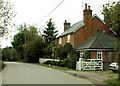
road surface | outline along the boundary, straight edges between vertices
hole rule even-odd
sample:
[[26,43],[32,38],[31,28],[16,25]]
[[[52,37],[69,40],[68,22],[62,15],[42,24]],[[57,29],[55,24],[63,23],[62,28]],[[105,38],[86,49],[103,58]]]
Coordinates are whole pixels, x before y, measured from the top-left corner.
[[61,71],[50,68],[37,65],[23,63],[15,62],[8,62],[4,63],[7,64],[7,68],[6,66],[5,68],[2,72],[2,74],[0,72],[0,75],[2,75],[2,80],[2,84],[93,84],[92,82],[88,81],[85,79],[75,77],[69,74],[65,73]]

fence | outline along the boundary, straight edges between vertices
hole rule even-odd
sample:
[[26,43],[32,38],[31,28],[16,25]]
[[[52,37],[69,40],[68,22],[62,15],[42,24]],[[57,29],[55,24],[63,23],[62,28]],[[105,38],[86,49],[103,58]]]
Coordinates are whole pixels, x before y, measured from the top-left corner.
[[100,59],[86,59],[86,60],[82,58],[79,58],[79,60],[76,64],[76,70],[103,70],[103,61]]

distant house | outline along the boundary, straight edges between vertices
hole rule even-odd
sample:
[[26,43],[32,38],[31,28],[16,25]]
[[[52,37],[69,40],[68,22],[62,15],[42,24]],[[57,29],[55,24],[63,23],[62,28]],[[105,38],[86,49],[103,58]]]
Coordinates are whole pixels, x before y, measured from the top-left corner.
[[86,3],[85,5],[85,9],[83,11],[83,20],[79,21],[71,26],[69,22],[68,24],[66,20],[65,19],[64,26],[64,32],[60,35],[59,35],[57,43],[58,48],[59,46],[63,46],[67,43],[68,43],[72,44],[73,48],[81,54],[78,56],[82,57],[84,53],[84,51],[89,51],[90,53],[90,58],[93,59],[101,59],[105,62],[112,62],[115,58],[115,50],[113,45],[113,41],[114,43],[116,39],[115,38],[116,33],[112,30],[109,28],[109,24],[101,20],[96,14],[94,15],[92,15],[92,10],[91,10],[89,5],[88,7]]

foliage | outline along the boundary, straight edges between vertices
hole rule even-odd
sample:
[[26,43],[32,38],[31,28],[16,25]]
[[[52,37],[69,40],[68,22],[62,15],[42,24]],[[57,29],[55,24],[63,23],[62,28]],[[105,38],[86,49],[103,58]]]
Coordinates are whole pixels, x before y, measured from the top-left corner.
[[77,57],[76,53],[75,52],[71,52],[70,57],[67,58],[68,61],[67,66],[69,68],[75,69],[76,67],[76,63],[78,58]]
[[58,34],[57,33],[58,31],[54,29],[56,29],[55,26],[54,21],[53,23],[51,18],[47,23],[47,27],[46,25],[44,32],[43,30],[43,36],[45,40],[45,42],[49,44],[50,43],[55,43],[56,38]]
[[57,34],[58,31],[54,29],[56,29],[55,26],[54,21],[53,23],[51,18],[47,23],[47,24],[43,32],[43,35],[42,35],[45,41],[45,45],[47,46],[43,49],[45,56],[44,54],[44,58],[50,58],[54,59],[55,57],[55,55],[57,47],[55,43],[56,42]]
[[105,16],[107,24],[108,23],[110,23],[110,28],[112,28],[117,34],[117,36],[116,37],[118,38],[117,45],[116,43],[118,52],[117,54],[117,58],[119,69],[118,74],[118,78],[120,82],[120,9],[119,11],[120,7],[120,1],[117,2],[109,3],[107,3],[107,4],[103,6],[103,13]]
[[11,25],[11,23],[10,23],[13,17],[15,17],[15,14],[13,10],[13,6],[10,4],[11,3],[5,0],[0,0],[0,37],[3,37],[7,32],[8,34],[8,29]]
[[16,61],[17,60],[16,55],[16,51],[11,47],[7,47],[3,49],[2,52],[2,59],[5,61]]
[[64,46],[64,49],[66,53],[72,52],[71,51],[73,48],[71,44],[70,43],[66,43]]
[[120,82],[120,50],[117,55],[117,59],[118,65],[119,66],[118,69],[118,79]]
[[22,61],[32,63],[37,63],[39,62],[39,58],[42,58],[43,56],[43,49],[45,46],[44,40],[43,40],[42,36],[38,35],[38,32],[36,27],[34,26],[23,24],[24,25],[20,25],[19,28],[18,28],[20,32],[14,36],[14,39],[12,43],[13,46],[16,51],[17,55],[17,59],[20,61]]
[[61,47],[57,48],[56,53],[56,57],[57,57],[62,60],[66,58],[67,58],[67,53],[63,51],[65,51],[63,46],[59,46]]
[[49,65],[51,61],[52,60],[48,60],[45,62],[43,63]]
[[64,61],[62,60],[58,61],[57,60],[56,66],[65,67],[66,67],[66,65]]
[[76,62],[78,58],[77,55],[76,51],[75,51],[70,43],[66,43],[63,47],[61,46],[57,49],[56,54],[57,57],[60,57],[61,60],[58,62],[57,61],[57,66],[65,67],[75,69],[76,67]]
[[73,49],[72,45],[69,43],[67,43],[63,46],[59,46],[61,47],[57,48],[56,53],[56,57],[60,57],[61,61],[62,60],[66,58],[69,57],[69,56]]
[[83,58],[86,59],[90,59],[90,51],[85,51],[83,55]]
[[50,63],[50,65],[56,65],[57,61],[53,60],[51,60]]
[[28,43],[23,47],[25,48],[24,51],[26,55],[23,57],[25,57],[24,60],[26,62],[33,63],[37,63],[35,62],[39,63],[39,58],[42,58],[43,57],[43,53],[42,49],[44,48],[44,43],[42,38],[40,37],[36,38],[33,42]]
[[110,23],[110,28],[111,28],[117,33],[117,37],[120,38],[120,10],[119,12],[120,6],[120,1],[117,2],[109,3],[107,3],[107,4],[103,6],[103,12],[102,13],[104,14],[105,18],[105,22]]
[[55,44],[50,44],[46,46],[43,50],[46,55],[45,56],[47,55],[48,56],[44,58],[49,58],[54,59],[55,57],[55,55],[57,47]]

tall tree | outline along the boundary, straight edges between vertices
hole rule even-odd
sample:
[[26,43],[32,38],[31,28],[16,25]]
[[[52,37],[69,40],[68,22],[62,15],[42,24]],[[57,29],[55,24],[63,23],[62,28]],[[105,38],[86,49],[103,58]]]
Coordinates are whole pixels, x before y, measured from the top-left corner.
[[107,4],[103,6],[103,12],[102,12],[104,15],[106,19],[106,22],[110,23],[110,28],[111,28],[117,33],[117,37],[118,39],[116,44],[118,52],[117,53],[117,60],[119,68],[118,69],[118,79],[120,82],[120,1],[116,2],[110,3],[107,3]]
[[8,31],[9,26],[11,25],[11,21],[14,16],[15,18],[15,14],[13,10],[13,6],[10,4],[11,3],[6,0],[0,0],[0,37],[3,37]]
[[55,43],[56,38],[58,34],[56,33],[59,31],[56,30],[54,22],[53,22],[51,18],[47,23],[47,24],[44,31],[43,32],[43,36],[45,40],[45,42],[49,44],[50,43]]
[[30,25],[22,24],[24,25],[20,25],[19,28],[20,32],[16,35],[15,34],[14,39],[12,43],[13,47],[16,49],[18,57],[19,57],[19,59],[25,62],[39,62],[39,58],[41,58],[43,54],[42,50],[44,46],[45,43],[44,42],[42,36],[38,35],[37,28],[37,27]]

